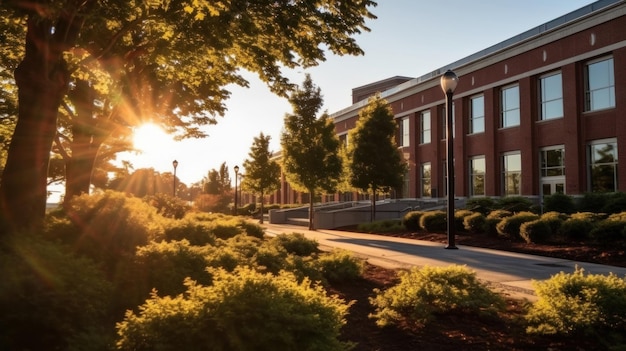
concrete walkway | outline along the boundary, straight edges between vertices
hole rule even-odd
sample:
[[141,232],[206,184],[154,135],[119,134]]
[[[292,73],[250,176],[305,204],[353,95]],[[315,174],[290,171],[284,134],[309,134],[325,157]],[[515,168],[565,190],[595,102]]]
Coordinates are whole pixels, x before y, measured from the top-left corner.
[[425,241],[377,235],[330,230],[309,231],[306,227],[280,224],[264,224],[267,235],[287,234],[297,232],[317,241],[323,250],[338,248],[348,250],[366,259],[371,264],[387,268],[403,268],[431,266],[465,265],[476,272],[479,279],[486,282],[495,289],[511,297],[527,299],[532,302],[537,300],[532,284],[532,280],[544,280],[560,272],[572,273],[577,266],[583,268],[587,273],[607,275],[613,273],[622,278],[626,277],[626,268],[531,255],[458,245],[459,250],[446,250],[443,244]]

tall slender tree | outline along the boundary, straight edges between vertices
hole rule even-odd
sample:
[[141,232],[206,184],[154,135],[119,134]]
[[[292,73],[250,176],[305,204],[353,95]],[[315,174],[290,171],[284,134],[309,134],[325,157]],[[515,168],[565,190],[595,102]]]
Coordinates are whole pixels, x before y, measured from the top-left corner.
[[265,195],[279,189],[280,185],[280,166],[272,157],[272,152],[269,150],[270,136],[266,136],[261,132],[258,137],[254,138],[248,157],[243,164],[245,171],[245,176],[242,181],[241,186],[249,192],[260,195],[260,223],[263,224],[263,219]]
[[320,89],[313,84],[311,77],[307,75],[301,88],[297,89],[290,97],[289,101],[293,108],[293,114],[287,114],[285,118],[285,125],[281,136],[282,158],[283,170],[289,183],[294,189],[309,193],[309,229],[314,230],[314,200],[316,195],[322,192],[330,193],[335,192],[342,173],[342,161],[339,155],[340,142],[335,132],[335,127],[327,113],[323,113],[319,119],[315,117],[322,106],[323,101]]
[[[163,124],[181,137],[204,136],[199,126],[215,123],[215,117],[224,113],[229,84],[248,85],[239,72],[241,68],[254,72],[277,94],[286,95],[294,87],[283,74],[281,68],[310,67],[325,59],[324,47],[334,54],[363,54],[352,35],[368,30],[364,20],[375,17],[367,8],[376,5],[372,0],[342,1],[322,0],[305,7],[299,2],[277,2],[273,0],[235,0],[224,2],[156,0],[152,1],[42,0],[7,0],[0,2],[0,33],[18,33],[11,26],[21,26],[25,35],[20,62],[14,70],[15,83],[18,88],[18,116],[0,186],[0,211],[10,227],[19,228],[41,223],[45,212],[47,174],[51,148],[57,134],[57,121],[61,104],[68,102],[75,118],[71,131],[77,139],[73,147],[86,150],[72,150],[71,155],[85,158],[70,165],[84,174],[90,172],[94,153],[106,137],[120,133],[119,129],[150,121]],[[78,89],[73,96],[67,96],[72,89]],[[73,177],[81,184],[85,184],[80,177]]]
[[350,142],[347,149],[348,168],[349,172],[348,176],[351,186],[371,194],[371,203],[370,220],[374,222],[376,214],[376,196],[379,191],[401,188],[407,167],[400,154],[395,140],[397,125],[394,120],[394,115],[388,103],[378,94],[369,99],[367,106],[360,111],[356,127],[350,131],[348,138]]

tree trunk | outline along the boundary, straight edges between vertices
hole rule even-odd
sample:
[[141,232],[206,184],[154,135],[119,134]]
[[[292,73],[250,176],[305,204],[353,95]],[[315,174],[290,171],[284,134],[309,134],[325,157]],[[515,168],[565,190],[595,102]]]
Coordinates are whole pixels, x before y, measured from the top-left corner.
[[371,207],[370,214],[370,222],[374,222],[376,217],[376,189],[375,185],[372,189]]
[[15,79],[18,89],[18,120],[8,152],[7,160],[0,187],[0,210],[10,229],[21,229],[40,224],[45,216],[47,193],[47,179],[51,148],[56,132],[57,111],[68,86],[69,74],[59,46],[49,40],[51,28],[50,23],[30,17],[28,24],[24,59],[15,70]]
[[264,193],[262,190],[260,194],[261,196],[261,200],[260,215],[261,213],[260,220],[260,224],[263,224],[264,222]]
[[89,193],[94,164],[98,153],[99,148],[103,139],[97,131],[97,119],[94,118],[94,92],[92,87],[85,81],[80,80],[76,82],[76,86],[70,93],[70,98],[76,109],[76,113],[72,125],[71,157],[65,162],[66,166],[66,188],[65,199],[68,200],[75,196],[85,193]]
[[309,225],[308,229],[311,230],[315,230],[314,221],[314,208],[313,203],[314,205],[314,194],[311,190],[309,193]]

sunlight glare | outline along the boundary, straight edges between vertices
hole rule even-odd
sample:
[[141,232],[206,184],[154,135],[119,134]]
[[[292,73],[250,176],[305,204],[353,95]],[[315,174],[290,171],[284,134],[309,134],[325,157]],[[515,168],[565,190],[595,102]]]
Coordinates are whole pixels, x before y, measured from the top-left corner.
[[136,149],[143,152],[153,152],[163,148],[163,146],[171,141],[171,137],[164,132],[159,126],[151,123],[146,123],[136,128],[133,137],[133,144]]

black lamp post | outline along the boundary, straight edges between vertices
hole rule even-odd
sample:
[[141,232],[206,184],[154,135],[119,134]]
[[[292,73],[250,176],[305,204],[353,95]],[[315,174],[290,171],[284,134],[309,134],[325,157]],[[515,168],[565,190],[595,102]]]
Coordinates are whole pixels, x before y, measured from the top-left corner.
[[173,178],[173,196],[176,197],[176,172],[178,164],[178,161],[176,160],[175,159],[172,163],[174,169]]
[[454,185],[454,162],[453,139],[453,125],[452,105],[453,95],[458,83],[458,78],[455,73],[448,69],[441,78],[441,87],[446,96],[446,108],[447,118],[446,129],[447,151],[447,237],[447,244],[446,249],[458,249],[455,244],[454,196],[455,192]]
[[237,166],[234,166],[235,178],[235,184],[234,209],[234,214],[237,215],[237,184],[238,178],[239,166],[235,165]]

